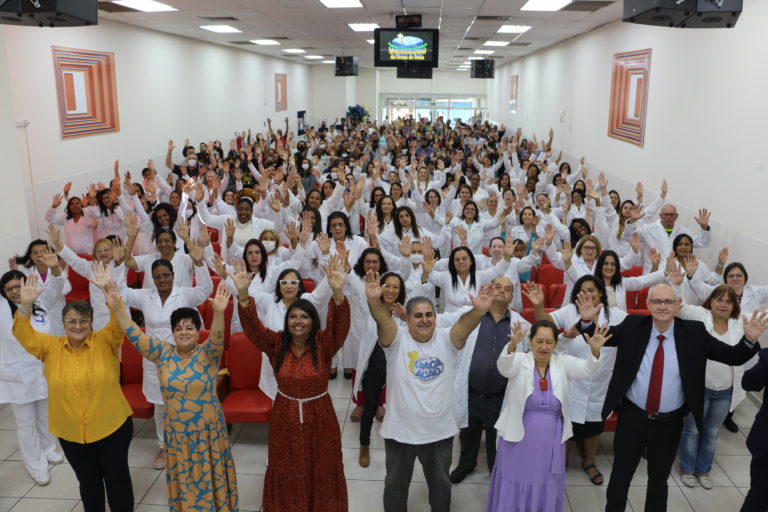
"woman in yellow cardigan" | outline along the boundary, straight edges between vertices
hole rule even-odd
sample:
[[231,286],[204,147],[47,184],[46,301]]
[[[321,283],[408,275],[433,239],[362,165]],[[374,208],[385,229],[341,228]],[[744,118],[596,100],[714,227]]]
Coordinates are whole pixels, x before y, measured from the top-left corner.
[[67,304],[61,312],[66,336],[55,336],[36,332],[29,323],[33,304],[42,291],[37,289],[37,276],[28,276],[20,290],[21,304],[15,314],[13,334],[28,352],[43,362],[49,393],[48,403],[50,432],[59,438],[63,450],[78,479],[81,498],[85,512],[101,512],[105,510],[105,490],[111,512],[130,512],[134,506],[132,484],[128,464],[128,450],[133,434],[132,411],[120,388],[119,350],[123,340],[123,333],[112,311],[109,323],[100,331],[92,332],[93,308],[85,301],[75,301]]

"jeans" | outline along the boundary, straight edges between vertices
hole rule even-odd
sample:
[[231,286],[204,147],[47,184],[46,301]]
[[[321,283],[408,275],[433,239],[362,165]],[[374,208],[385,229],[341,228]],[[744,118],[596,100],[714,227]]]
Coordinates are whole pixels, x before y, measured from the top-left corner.
[[383,500],[385,512],[407,512],[408,493],[416,457],[420,460],[428,488],[428,499],[431,512],[449,512],[451,500],[451,484],[448,473],[451,464],[453,437],[438,441],[420,445],[401,443],[392,439],[385,439],[386,476]]
[[703,432],[699,433],[692,414],[688,415],[685,420],[679,450],[680,469],[682,473],[689,474],[708,475],[711,469],[716,447],[718,431],[729,411],[732,395],[732,388],[715,391],[705,387],[703,414]]

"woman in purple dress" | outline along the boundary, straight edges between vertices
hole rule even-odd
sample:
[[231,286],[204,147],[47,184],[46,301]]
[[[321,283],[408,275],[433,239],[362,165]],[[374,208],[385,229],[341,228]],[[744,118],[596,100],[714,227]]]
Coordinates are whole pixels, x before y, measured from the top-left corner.
[[492,472],[486,512],[561,512],[563,505],[565,478],[565,459],[564,444],[572,435],[567,408],[569,388],[568,379],[585,378],[595,373],[600,365],[600,349],[608,338],[606,326],[600,326],[588,341],[591,347],[591,356],[584,360],[566,355],[554,354],[558,336],[556,326],[548,320],[536,321],[531,327],[529,336],[530,352],[515,352],[515,347],[526,335],[519,322],[513,326],[509,344],[497,361],[499,371],[508,381],[501,412],[495,427],[500,437],[495,465]]

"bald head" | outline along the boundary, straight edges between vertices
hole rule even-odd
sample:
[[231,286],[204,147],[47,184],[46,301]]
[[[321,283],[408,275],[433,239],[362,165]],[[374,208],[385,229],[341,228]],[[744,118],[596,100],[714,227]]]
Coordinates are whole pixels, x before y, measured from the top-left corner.
[[674,289],[669,284],[665,283],[660,283],[653,286],[649,289],[648,296],[648,300],[654,299],[658,296],[663,299],[668,298],[677,299],[676,294]]
[[673,229],[678,215],[675,205],[667,204],[662,207],[660,214],[660,218],[662,226],[666,229]]

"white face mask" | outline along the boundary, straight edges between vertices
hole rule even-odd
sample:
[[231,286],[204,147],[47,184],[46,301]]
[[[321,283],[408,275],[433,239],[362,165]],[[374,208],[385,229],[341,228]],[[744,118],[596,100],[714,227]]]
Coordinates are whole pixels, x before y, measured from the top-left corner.
[[192,158],[191,158],[187,160],[187,165],[190,167],[196,167],[197,165],[197,160]]
[[411,262],[414,264],[422,264],[424,259],[422,254],[412,254],[411,257]]
[[331,178],[334,180],[337,180],[338,176],[336,172],[332,172],[331,174]]
[[275,241],[262,241],[262,244],[267,252],[267,253],[271,253],[275,248]]
[[307,170],[309,168],[309,164],[305,163],[303,164],[302,165],[302,169]]

